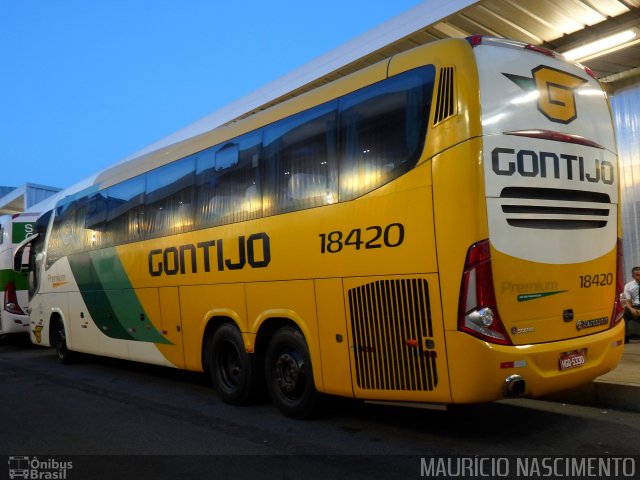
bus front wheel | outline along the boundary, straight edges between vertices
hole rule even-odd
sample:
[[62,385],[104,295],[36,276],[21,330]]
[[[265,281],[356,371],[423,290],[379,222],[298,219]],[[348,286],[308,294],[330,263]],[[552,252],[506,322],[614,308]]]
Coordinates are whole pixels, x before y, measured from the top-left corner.
[[73,362],[75,353],[68,349],[64,324],[61,318],[57,318],[55,322],[53,330],[53,344],[59,361],[64,364],[69,364]]
[[315,388],[309,350],[306,342],[302,334],[298,329],[291,327],[283,327],[276,332],[270,342],[267,351],[265,363],[265,375],[267,386],[271,399],[279,410],[286,416],[301,419],[310,417],[316,413],[319,402],[319,395]]
[[230,404],[237,405],[244,405],[252,402],[255,398],[258,370],[255,356],[247,354],[240,331],[234,326],[230,324],[223,324],[218,328],[210,339],[209,349],[209,371],[214,388],[221,399]]

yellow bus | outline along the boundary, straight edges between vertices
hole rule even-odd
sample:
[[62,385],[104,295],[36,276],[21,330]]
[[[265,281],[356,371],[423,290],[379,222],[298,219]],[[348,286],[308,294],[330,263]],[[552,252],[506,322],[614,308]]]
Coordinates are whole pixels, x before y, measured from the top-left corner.
[[65,198],[38,220],[30,248],[30,333],[35,344],[54,347],[63,363],[82,352],[209,373],[218,396],[232,404],[247,404],[265,388],[276,406],[288,417],[311,416],[324,394],[413,405],[485,402],[512,396],[538,396],[584,384],[614,368],[622,355],[624,330],[618,298],[622,290],[617,158],[607,97],[590,71],[547,50],[509,40],[478,36],[439,41],[399,54],[343,78],[190,139],[115,166],[99,174],[91,187]]

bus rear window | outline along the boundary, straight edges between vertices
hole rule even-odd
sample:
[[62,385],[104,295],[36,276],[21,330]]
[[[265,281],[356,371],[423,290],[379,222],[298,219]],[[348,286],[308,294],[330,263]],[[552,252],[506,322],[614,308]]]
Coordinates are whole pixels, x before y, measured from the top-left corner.
[[339,100],[340,150],[340,201],[348,200],[361,195],[399,176],[414,166],[422,150],[425,141],[436,68],[430,65],[403,73],[345,96]]

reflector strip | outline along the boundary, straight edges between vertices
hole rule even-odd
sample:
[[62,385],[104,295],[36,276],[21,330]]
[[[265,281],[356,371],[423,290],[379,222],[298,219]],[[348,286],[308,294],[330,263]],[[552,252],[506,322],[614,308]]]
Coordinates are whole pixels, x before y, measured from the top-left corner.
[[511,135],[548,140],[581,145],[600,149],[604,149],[604,147],[584,137],[577,135],[547,130],[527,130],[503,132],[506,135]]

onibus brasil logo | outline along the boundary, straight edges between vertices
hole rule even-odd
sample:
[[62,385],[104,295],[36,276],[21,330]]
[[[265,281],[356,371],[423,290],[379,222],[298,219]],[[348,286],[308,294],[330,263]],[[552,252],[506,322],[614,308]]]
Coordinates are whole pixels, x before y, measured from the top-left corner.
[[50,458],[40,459],[36,456],[32,457],[26,456],[10,456],[8,462],[9,476],[10,480],[17,479],[50,480],[66,480],[68,477],[66,473],[74,467],[71,461],[62,461]]

